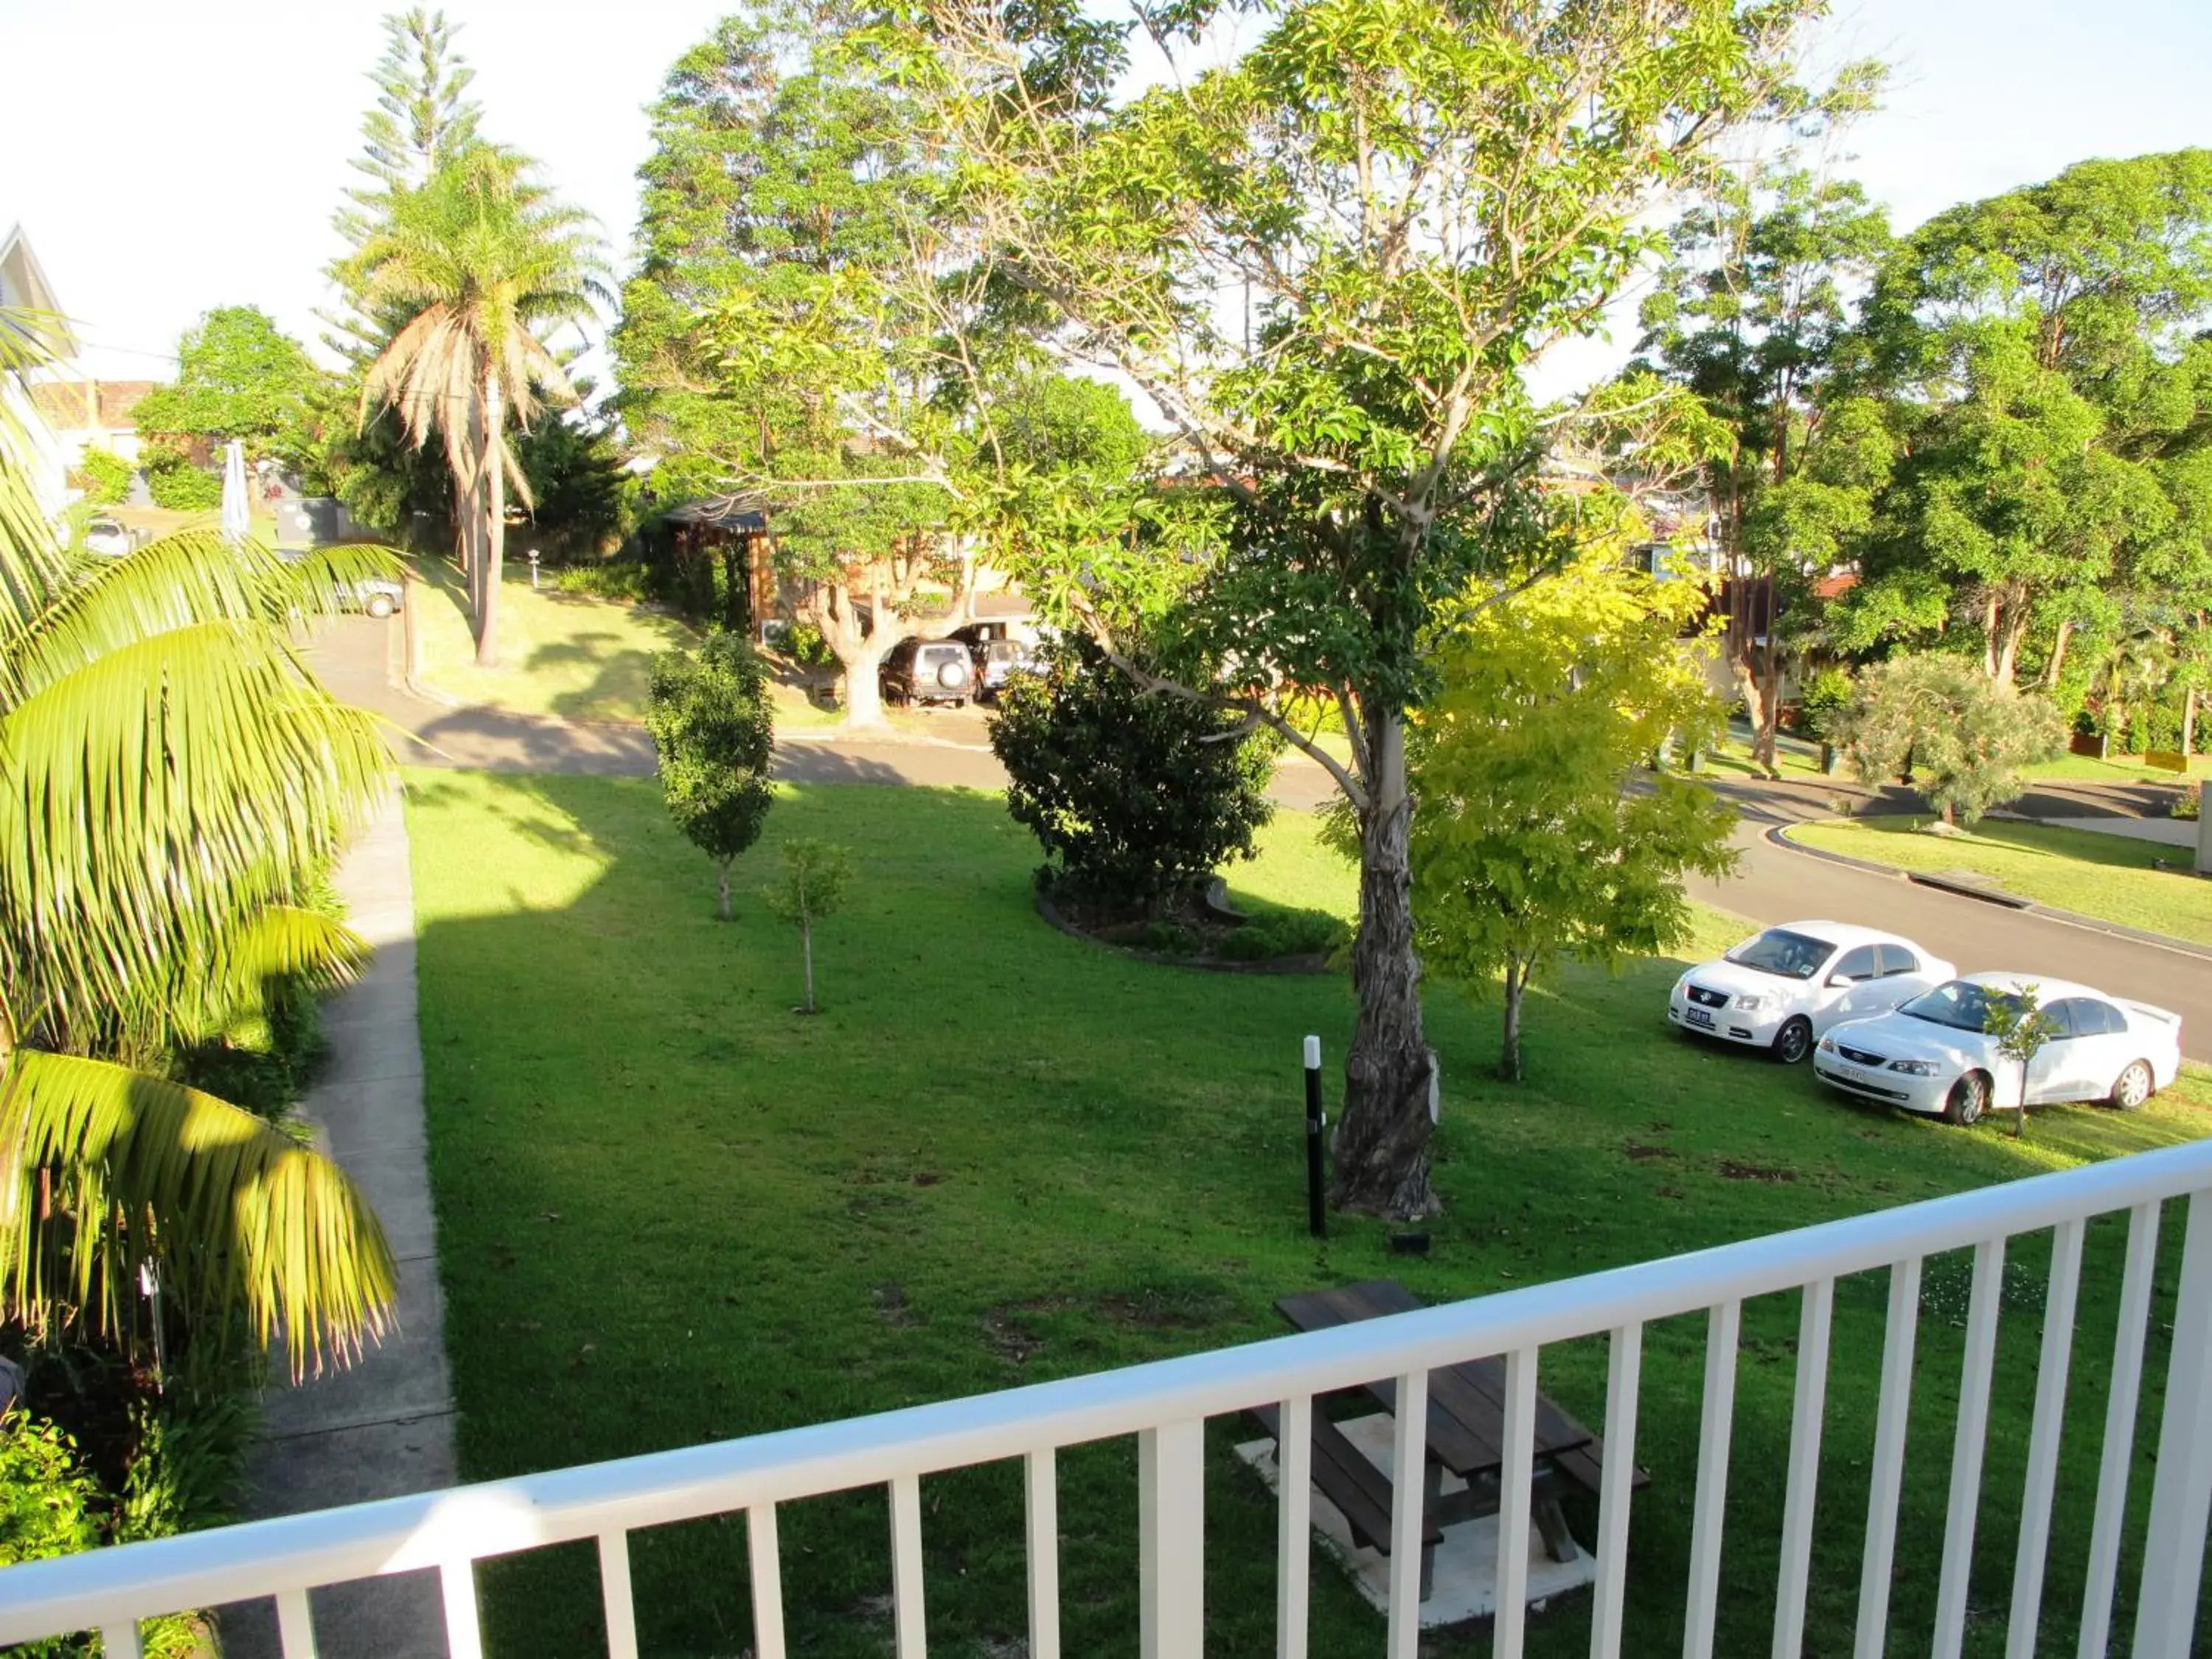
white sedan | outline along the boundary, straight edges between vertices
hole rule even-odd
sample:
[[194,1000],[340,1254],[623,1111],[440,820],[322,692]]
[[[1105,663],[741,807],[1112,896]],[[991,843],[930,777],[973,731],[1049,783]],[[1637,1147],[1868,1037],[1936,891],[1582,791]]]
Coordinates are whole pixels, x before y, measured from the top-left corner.
[[1793,1065],[1805,1060],[1819,1036],[1837,1023],[1884,1012],[1953,976],[1954,968],[1906,939],[1863,927],[1816,920],[1770,928],[1729,951],[1723,958],[1692,968],[1676,981],[1669,998],[1668,1019],[1684,1030],[1767,1050],[1778,1061]]
[[[1843,1092],[1969,1125],[1993,1105],[2014,1107],[2073,1101],[2105,1100],[2124,1110],[2134,1110],[2176,1077],[2180,1063],[2180,1016],[2168,1010],[2113,997],[2080,984],[1986,972],[1950,981],[1883,1015],[1837,1025],[1819,1041],[1814,1070],[1822,1082]],[[1985,1027],[1990,992],[2033,994],[2057,1028],[2026,1068],[2001,1054]]]

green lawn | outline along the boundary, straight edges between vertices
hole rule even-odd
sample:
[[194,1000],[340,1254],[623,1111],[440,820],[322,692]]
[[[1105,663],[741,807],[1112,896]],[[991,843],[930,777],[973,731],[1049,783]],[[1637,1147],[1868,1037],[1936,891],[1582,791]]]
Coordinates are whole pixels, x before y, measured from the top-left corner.
[[[1796,825],[1787,834],[1808,846],[1918,872],[1966,871],[1990,878],[2014,895],[2117,923],[2212,945],[2212,884],[2187,872],[2191,854],[2185,849],[2097,832],[1985,819],[1973,830],[1946,836],[1921,833],[1926,817],[1880,817]],[[2183,869],[2162,871],[2152,867],[2156,860]]]
[[[2028,776],[2035,779],[2116,783],[2153,781],[2178,787],[2185,781],[2182,775],[2143,765],[2140,757],[2113,756],[2105,760],[2070,754],[2024,769]],[[2191,757],[2188,780],[2199,780],[2212,775],[2212,756],[2200,754]]]
[[[649,781],[420,772],[409,775],[431,1157],[465,1476],[477,1480],[805,1424],[1278,1334],[1273,1298],[1294,1289],[1395,1273],[1430,1298],[1460,1297],[1759,1234],[2212,1132],[2212,1091],[2195,1078],[2136,1116],[2069,1108],[2037,1116],[2026,1144],[1838,1104],[1804,1075],[1669,1036],[1658,1012],[1673,963],[1574,981],[1528,1011],[1528,1085],[1490,1082],[1497,1019],[1439,991],[1431,1025],[1447,1082],[1437,1178],[1449,1201],[1428,1261],[1390,1257],[1382,1224],[1339,1220],[1325,1244],[1304,1237],[1297,1044],[1311,1030],[1340,1063],[1354,1009],[1343,978],[1226,975],[1138,963],[1053,932],[1030,906],[1034,846],[988,795],[846,785],[785,793],[743,878],[750,894],[786,835],[831,836],[859,855],[849,903],[816,942],[823,1013],[799,1019],[797,942],[754,902],[716,924],[709,866],[670,829]],[[1768,1645],[1798,1310],[1787,1297],[1747,1309],[1718,1650],[1747,1654]],[[1024,1599],[1019,1470],[1003,1465],[924,1482],[931,1652],[970,1659],[1018,1653]],[[1701,1317],[1649,1333],[1638,1452],[1654,1481],[1638,1498],[1628,1594],[1637,1653],[1679,1648],[1704,1340]],[[1839,1287],[1808,1653],[1844,1652],[1855,1601],[1886,1285],[1880,1275]],[[886,1502],[873,1490],[785,1506],[781,1516],[792,1653],[811,1659],[876,1659],[889,1650]],[[1065,1650],[1087,1658],[1135,1647],[1133,1449],[1115,1442],[1061,1456]],[[1895,1652],[1925,1646],[1930,1627],[1960,1350],[1964,1264],[1930,1262],[1895,1597]],[[743,1523],[721,1518],[639,1535],[634,1551],[643,1648],[654,1655],[736,1656],[750,1644]],[[2001,1650],[2047,1251],[2038,1239],[2014,1248],[1993,1413],[1969,1651]],[[1273,1502],[1229,1451],[1252,1430],[1212,1425],[1207,1500],[1209,1655],[1256,1659],[1273,1652]],[[2047,1601],[2054,1628],[2077,1606],[2117,1281],[2118,1236],[2093,1231]],[[491,1650],[530,1658],[603,1652],[589,1545],[486,1565]],[[1350,872],[1311,847],[1308,820],[1285,817],[1234,888],[1251,897],[1348,909]],[[1326,1564],[1315,1571],[1314,1654],[1379,1652],[1382,1623]],[[1604,1346],[1591,1340],[1546,1351],[1543,1386],[1594,1425],[1602,1418]],[[1570,1596],[1533,1621],[1533,1655],[1587,1651],[1588,1598]],[[2160,1389],[2172,1285],[2155,1314],[2145,1393]],[[2148,1405],[2134,1486],[2138,1542],[2155,1421]],[[1425,1644],[1431,1654],[1487,1652],[1480,1628]],[[1741,929],[1709,916],[1702,950]]]
[[642,717],[652,659],[661,651],[696,641],[696,632],[676,617],[631,604],[559,592],[548,577],[542,590],[532,592],[526,564],[510,549],[502,586],[499,627],[500,667],[477,668],[465,585],[459,572],[443,559],[418,558],[416,617],[422,680],[462,702],[574,720],[634,720]]

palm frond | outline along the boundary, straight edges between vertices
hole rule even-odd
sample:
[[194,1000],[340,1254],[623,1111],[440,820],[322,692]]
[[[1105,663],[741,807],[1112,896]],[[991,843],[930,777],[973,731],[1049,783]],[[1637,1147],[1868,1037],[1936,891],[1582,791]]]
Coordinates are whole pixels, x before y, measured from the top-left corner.
[[264,1347],[283,1334],[296,1375],[330,1358],[345,1361],[386,1329],[395,1297],[396,1269],[380,1223],[345,1171],[263,1121],[214,1097],[103,1061],[18,1049],[0,1075],[0,1313],[36,1326],[81,1323],[106,1334],[127,1334],[134,1326],[137,1267],[152,1261],[166,1286],[218,1328],[237,1310]]
[[350,984],[372,954],[368,944],[342,921],[298,904],[263,904],[219,933],[208,952],[185,961],[166,1006],[185,1036],[198,1041],[218,1035],[245,1012],[264,1006],[272,981],[298,981],[321,991]]
[[34,449],[23,412],[29,377],[58,361],[66,336],[61,319],[27,308],[0,307],[0,659],[11,653],[13,643],[67,578],[66,553],[34,490]]
[[32,1031],[46,1016],[84,1019],[101,1006],[137,1006],[179,961],[206,953],[217,928],[258,903],[289,900],[294,872],[323,866],[380,795],[391,766],[373,716],[337,702],[313,681],[279,631],[262,623],[226,619],[168,630],[113,650],[43,687],[0,715],[0,981],[19,1029]]

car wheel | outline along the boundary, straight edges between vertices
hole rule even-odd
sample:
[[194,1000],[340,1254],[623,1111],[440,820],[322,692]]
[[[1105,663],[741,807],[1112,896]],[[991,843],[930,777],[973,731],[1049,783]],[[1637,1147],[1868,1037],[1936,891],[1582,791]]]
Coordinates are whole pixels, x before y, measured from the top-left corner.
[[2148,1062],[2139,1060],[2127,1066],[2116,1081],[2108,1097],[2112,1106],[2124,1111],[2134,1111],[2141,1109],[2154,1091],[2154,1076]]
[[1974,1072],[1963,1076],[1954,1085],[1947,1099],[1942,1115],[1945,1121],[1957,1127],[1970,1127],[1978,1121],[1989,1103],[1990,1083],[1984,1073]]
[[395,607],[392,599],[388,594],[376,593],[369,599],[367,607],[368,613],[372,618],[385,619],[392,615]]
[[1793,1066],[1803,1062],[1813,1048],[1813,1029],[1808,1020],[1800,1015],[1789,1019],[1776,1035],[1770,1047],[1770,1054],[1778,1063]]

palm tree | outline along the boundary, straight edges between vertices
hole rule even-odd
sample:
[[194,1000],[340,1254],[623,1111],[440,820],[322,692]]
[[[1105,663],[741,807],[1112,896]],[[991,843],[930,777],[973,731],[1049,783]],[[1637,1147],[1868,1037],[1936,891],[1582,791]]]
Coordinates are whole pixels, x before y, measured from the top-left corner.
[[[138,1269],[150,1264],[189,1311],[243,1316],[264,1346],[282,1332],[298,1365],[348,1355],[382,1328],[393,1297],[393,1264],[376,1218],[343,1171],[256,1115],[137,1068],[227,1023],[275,975],[343,980],[362,953],[356,936],[300,903],[305,872],[323,866],[389,782],[390,763],[372,718],[336,702],[308,674],[292,641],[294,623],[390,560],[351,550],[289,565],[260,546],[193,532],[168,537],[118,560],[73,556],[36,506],[27,434],[0,395],[0,1316],[49,1334],[76,1330],[131,1340]],[[52,358],[52,319],[0,308],[0,394]]]
[[590,317],[593,300],[607,298],[588,215],[562,205],[526,177],[526,163],[509,152],[479,143],[442,167],[422,188],[394,194],[388,222],[359,254],[368,303],[374,309],[411,315],[371,367],[363,384],[362,419],[379,403],[396,408],[417,448],[441,432],[460,500],[464,552],[477,618],[477,663],[495,666],[507,483],[531,506],[527,483],[506,441],[509,417],[526,428],[546,400],[573,404],[576,398],[561,363],[539,339],[539,331]]

